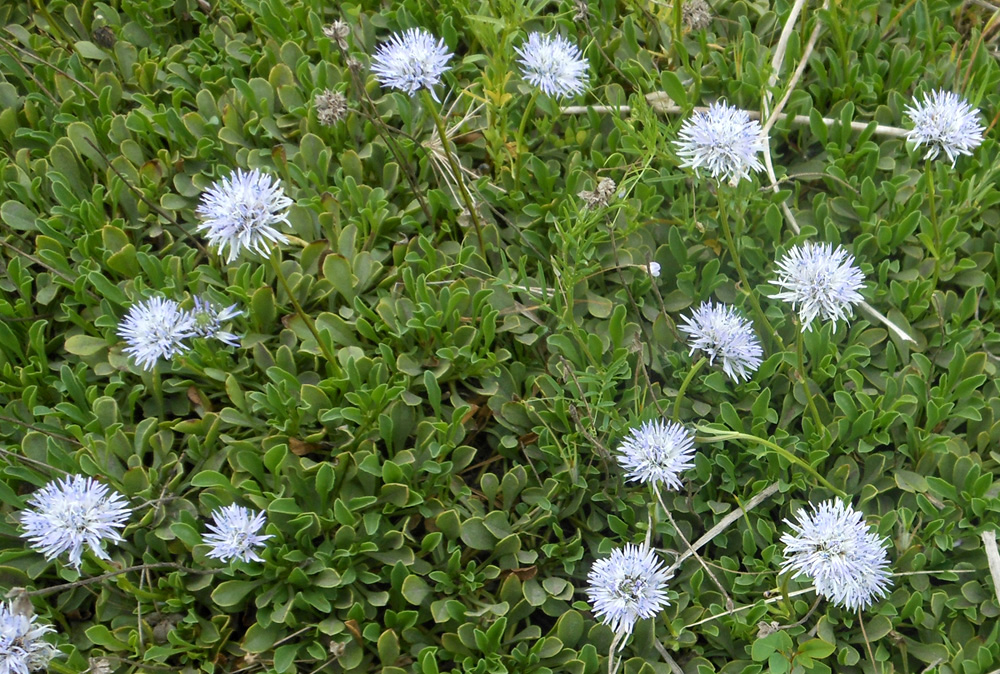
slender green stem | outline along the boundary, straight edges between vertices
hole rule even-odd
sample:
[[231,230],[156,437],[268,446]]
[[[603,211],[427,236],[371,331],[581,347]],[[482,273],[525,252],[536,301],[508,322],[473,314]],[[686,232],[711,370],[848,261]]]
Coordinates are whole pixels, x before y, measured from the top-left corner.
[[706,442],[719,442],[729,440],[742,440],[759,444],[772,450],[783,458],[807,471],[823,485],[842,498],[847,499],[847,494],[832,484],[815,469],[807,463],[779,445],[769,440],[752,435],[736,431],[723,431],[703,426],[697,426],[696,431],[712,436],[700,440]]
[[460,193],[472,220],[476,231],[480,250],[484,261],[488,261],[482,230],[482,226],[477,209],[466,186],[460,167],[450,145],[444,122],[429,92],[425,89],[423,91],[425,106],[430,112],[434,120],[441,142],[443,150],[447,158],[453,174],[458,185]]
[[796,344],[797,342],[797,355],[799,375],[802,382],[807,403],[817,428],[817,433],[824,427],[812,394],[810,385],[804,362],[804,342],[801,330],[797,332]]
[[162,422],[165,418],[165,405],[162,384],[162,379],[157,362],[154,366],[152,373],[152,385],[154,398],[157,408],[157,415]]
[[929,217],[932,227],[934,247],[934,262],[933,279],[935,288],[939,276],[942,251],[941,233],[936,210],[934,176],[934,167],[931,160],[927,160],[925,166],[927,184],[928,188],[929,202]]
[[686,391],[697,372],[702,368],[707,361],[707,357],[703,357],[694,363],[683,381],[680,387],[674,404],[673,415],[675,421],[680,421],[680,409]]
[[723,186],[719,185],[718,194],[719,218],[729,250],[741,282],[747,293],[753,308],[757,316],[780,349],[784,351],[785,347],[783,342],[765,315],[753,289],[743,268],[740,256],[728,222],[728,214],[726,208],[726,199]]
[[288,282],[286,277],[281,269],[279,257],[281,252],[276,247],[270,258],[271,263],[277,278],[284,289],[297,314],[304,322],[316,341],[323,355],[326,359],[335,369],[340,370],[335,358],[326,345],[319,332],[311,316],[306,313],[298,301]]
[[521,186],[522,159],[526,148],[522,148],[524,136],[528,120],[533,112],[539,94],[537,88],[530,97],[523,113],[522,118],[517,131],[515,153],[516,151],[514,179],[516,188],[520,190]]

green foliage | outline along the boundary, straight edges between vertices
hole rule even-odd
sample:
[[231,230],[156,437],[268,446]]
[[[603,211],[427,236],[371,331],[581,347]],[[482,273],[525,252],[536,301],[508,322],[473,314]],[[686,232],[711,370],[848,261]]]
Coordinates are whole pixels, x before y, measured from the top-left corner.
[[[772,484],[778,491],[722,530],[677,569],[664,615],[640,623],[622,652],[627,674],[683,672],[991,672],[1000,667],[1000,607],[981,536],[1000,525],[1000,439],[997,146],[993,129],[973,156],[926,166],[919,151],[874,126],[901,126],[913,92],[939,87],[963,93],[991,124],[1000,105],[991,16],[977,4],[856,0],[810,7],[794,26],[776,86],[767,85],[790,3],[720,2],[707,30],[684,29],[669,2],[621,2],[560,2],[455,0],[344,4],[307,0],[56,0],[0,5],[0,466],[2,588],[46,588],[145,563],[155,566],[33,598],[34,609],[57,628],[58,672],[87,671],[88,658],[108,658],[112,671],[470,673],[604,672],[614,634],[595,620],[583,592],[593,559],[644,537],[677,554]],[[644,488],[625,483],[612,453],[632,424],[671,413],[693,362],[676,321],[705,299],[729,302],[753,316],[748,292],[756,292],[775,336],[756,321],[766,360],[750,382],[736,385],[711,365],[700,370],[679,400],[679,419],[699,429],[699,454],[683,491],[665,497],[678,532]],[[895,579],[890,595],[860,616],[823,601],[812,614],[807,582],[779,575],[785,517],[843,491],[888,541]],[[780,191],[743,187],[730,202],[730,221],[752,288],[742,287],[725,242],[715,185],[680,168],[672,142],[689,109],[719,98],[752,111],[780,100],[816,26],[822,32],[769,140]],[[95,475],[126,495],[136,510],[110,565],[86,555],[81,575],[26,548],[15,518],[30,494],[61,471]],[[199,194],[236,166],[268,171],[294,200],[279,263],[287,289],[266,262],[248,254],[228,266],[195,233]],[[772,299],[775,257],[808,238],[847,245],[866,273],[865,299],[915,340],[906,341],[867,313],[804,333],[800,368],[795,344],[800,327],[788,307]],[[381,90],[367,71],[368,56],[391,31],[415,25],[439,35],[457,55],[438,92],[455,127],[453,142],[485,224],[485,256],[421,99]],[[115,330],[130,305],[156,293],[190,304],[194,294],[241,307],[242,348],[200,341],[151,376],[131,363]],[[559,30],[583,47],[591,65],[591,91],[577,102],[605,107],[565,115],[521,80],[513,51],[528,30]],[[266,562],[224,566],[208,558],[201,538],[210,511],[235,502],[266,512]],[[351,112],[333,127],[319,123],[312,101],[325,88],[346,93]],[[609,204],[589,208],[580,195],[605,177],[617,182]],[[346,55],[322,28],[339,18],[351,27]],[[294,305],[314,319],[320,343]],[[802,230],[790,229],[785,204]]]

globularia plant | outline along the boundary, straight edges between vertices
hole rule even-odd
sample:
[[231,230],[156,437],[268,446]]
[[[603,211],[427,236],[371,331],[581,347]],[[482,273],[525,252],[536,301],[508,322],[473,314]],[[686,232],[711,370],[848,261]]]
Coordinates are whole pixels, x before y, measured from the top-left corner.
[[589,64],[577,46],[561,35],[533,32],[528,35],[526,42],[515,49],[519,57],[518,61],[525,79],[544,93],[554,97],[568,97],[585,92],[587,88]]
[[979,111],[971,106],[963,99],[954,93],[941,90],[935,90],[924,96],[922,101],[915,101],[905,109],[914,127],[907,133],[907,139],[917,146],[928,145],[925,159],[932,160],[942,153],[947,156],[953,167],[959,155],[971,155],[973,150],[982,143],[984,130],[979,121]]
[[718,357],[725,373],[735,381],[749,380],[750,376],[760,367],[763,351],[759,340],[754,332],[752,323],[746,319],[732,306],[720,303],[704,302],[691,315],[682,317],[684,324],[677,327],[690,337],[690,354],[700,350],[705,352],[711,365]]
[[228,247],[227,263],[232,263],[243,250],[255,252],[262,256],[268,256],[274,243],[287,243],[288,239],[276,227],[282,223],[288,224],[288,209],[294,202],[285,195],[279,180],[256,169],[247,172],[237,168],[233,173],[210,186],[202,195],[196,212],[202,221],[197,228],[220,255],[224,255]]
[[595,616],[619,635],[629,635],[638,620],[653,617],[669,604],[667,593],[667,583],[671,576],[653,550],[644,545],[627,544],[622,548],[614,550],[609,557],[596,560],[588,576],[589,587],[587,591]]
[[85,547],[103,560],[111,559],[104,547],[105,541],[120,542],[124,540],[119,532],[125,527],[131,512],[124,497],[93,478],[80,475],[70,475],[49,483],[33,494],[29,501],[31,507],[21,514],[22,536],[27,539],[32,547],[50,560],[68,552],[69,564],[79,571],[82,561],[82,555]]
[[887,593],[888,587],[892,585],[885,541],[866,524],[862,513],[840,500],[829,500],[821,503],[810,512],[803,508],[798,509],[795,516],[796,521],[785,521],[794,532],[783,534],[781,540],[785,546],[782,571],[792,572],[794,578],[804,576],[814,583],[817,593],[837,605],[853,610],[867,607]]
[[843,248],[826,243],[807,242],[791,248],[778,262],[777,278],[773,283],[784,290],[772,296],[790,303],[798,312],[802,331],[811,330],[813,322],[818,316],[821,320],[835,322],[848,319],[853,313],[853,306],[864,300],[859,291],[863,286],[864,277],[861,271],[854,263],[854,257]]
[[632,428],[617,450],[617,459],[626,472],[627,480],[650,484],[656,486],[662,485],[668,489],[681,489],[681,474],[692,467],[695,453],[694,436],[682,425],[673,421],[654,420],[644,422],[637,428]]

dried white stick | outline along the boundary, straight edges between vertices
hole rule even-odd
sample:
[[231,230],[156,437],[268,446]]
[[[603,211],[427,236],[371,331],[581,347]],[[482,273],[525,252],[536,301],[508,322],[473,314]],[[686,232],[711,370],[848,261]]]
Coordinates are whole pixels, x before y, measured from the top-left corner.
[[[687,111],[683,108],[674,104],[665,92],[658,91],[646,94],[647,101],[656,112],[667,115],[675,115]],[[603,114],[612,113],[618,113],[624,115],[630,114],[631,106],[589,105],[591,106],[566,106],[561,108],[560,113],[568,115],[581,115],[592,111]],[[902,128],[885,125],[876,125],[872,135],[899,138],[905,137],[908,131]],[[809,126],[811,117],[804,115],[790,115],[783,113],[775,115],[777,121],[790,120],[791,125],[800,126]],[[864,131],[870,126],[870,122],[855,121],[850,123],[851,130],[858,132]],[[821,120],[826,127],[830,128],[840,125],[840,120],[825,117]],[[747,111],[751,119],[760,119],[760,114],[755,111]],[[695,106],[693,110],[705,112],[709,109],[704,106]]]
[[993,529],[981,532],[981,538],[983,542],[987,558],[989,569],[993,580],[995,593],[1000,602],[1000,551],[998,551],[996,532]]
[[727,528],[735,521],[744,515],[766,499],[778,491],[779,487],[778,482],[774,482],[754,496],[743,506],[729,513],[719,522],[682,553],[668,569],[668,573],[673,572],[686,559],[709,542],[716,536]]

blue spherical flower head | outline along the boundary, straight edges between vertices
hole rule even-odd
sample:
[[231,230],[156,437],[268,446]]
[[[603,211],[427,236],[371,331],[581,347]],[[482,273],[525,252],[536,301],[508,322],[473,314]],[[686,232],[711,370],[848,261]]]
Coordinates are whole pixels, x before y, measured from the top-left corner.
[[79,571],[82,561],[82,554],[85,546],[101,559],[111,559],[104,549],[104,541],[120,542],[124,540],[118,531],[124,528],[131,511],[122,495],[91,478],[80,475],[72,475],[63,479],[50,482],[32,496],[29,502],[30,508],[21,515],[23,534],[33,548],[50,560],[68,551],[69,564]]
[[735,381],[749,380],[751,374],[758,369],[762,361],[763,350],[750,322],[730,305],[705,302],[694,311],[691,317],[681,317],[685,324],[678,328],[690,336],[690,354],[703,350],[712,364],[719,357],[725,373]]
[[228,246],[227,263],[234,261],[243,250],[253,251],[263,256],[268,256],[272,243],[287,243],[288,239],[275,227],[281,223],[288,224],[287,210],[293,203],[284,193],[279,181],[255,169],[248,172],[238,169],[229,176],[215,183],[204,192],[196,212],[203,221],[196,230],[204,233],[209,244],[216,247],[221,256]]
[[240,336],[220,329],[224,323],[238,316],[242,315],[242,311],[236,309],[236,303],[224,309],[219,309],[209,301],[196,296],[194,299],[195,307],[191,314],[193,318],[193,334],[200,337],[217,339],[230,346],[240,347]]
[[614,550],[609,557],[595,561],[588,576],[589,586],[587,591],[595,616],[617,633],[630,634],[638,620],[653,617],[670,603],[666,593],[667,583],[671,576],[655,553],[649,547],[628,544],[623,548]]
[[681,167],[692,167],[697,174],[700,168],[706,168],[714,179],[724,178],[733,185],[744,179],[749,179],[751,171],[760,172],[763,166],[757,155],[764,150],[767,139],[759,123],[751,119],[746,111],[730,106],[724,102],[715,102],[705,111],[697,111],[682,124],[676,144],[677,152],[682,159]]
[[11,605],[5,602],[0,604],[0,674],[26,674],[47,669],[50,660],[59,653],[54,646],[43,640],[44,635],[55,630],[49,625],[36,623],[36,616],[26,616],[15,611]]
[[203,536],[203,542],[213,547],[206,555],[224,562],[236,559],[244,561],[264,561],[253,549],[262,545],[273,535],[262,535],[258,533],[266,522],[265,515],[234,504],[212,511],[213,522],[207,526],[211,533]]
[[569,97],[583,92],[587,89],[589,64],[584,58],[579,48],[561,35],[550,35],[532,31],[525,43],[515,49],[525,79],[545,93],[554,97]]
[[796,514],[796,522],[786,521],[794,533],[785,533],[781,539],[785,546],[782,570],[793,572],[793,578],[804,576],[812,580],[818,593],[839,606],[853,610],[870,606],[874,601],[886,595],[891,582],[885,540],[870,530],[861,513],[839,500],[828,500],[816,506],[812,513],[800,508]]
[[373,57],[372,71],[382,86],[400,90],[412,96],[422,89],[427,89],[435,100],[439,100],[433,88],[440,83],[443,73],[450,69],[448,63],[452,55],[445,45],[443,39],[437,39],[430,33],[422,29],[411,28],[401,33],[396,33],[378,47]]
[[861,271],[854,263],[854,257],[841,247],[834,248],[828,243],[817,244],[807,242],[789,250],[778,263],[778,277],[774,284],[784,290],[771,297],[791,303],[793,308],[798,310],[803,332],[811,329],[812,322],[816,317],[835,322],[853,315],[853,305],[861,303],[863,298],[859,291],[863,287],[864,277]]
[[953,167],[959,155],[971,155],[973,150],[982,143],[984,130],[979,121],[979,111],[971,106],[955,93],[936,90],[929,94],[925,94],[922,102],[916,102],[905,109],[914,126],[907,134],[907,139],[917,146],[928,145],[925,159],[932,160],[942,152],[947,156]]
[[127,347],[123,349],[123,353],[131,355],[140,368],[151,372],[160,358],[168,359],[190,348],[182,341],[194,334],[194,321],[189,313],[181,309],[177,302],[161,297],[155,297],[133,305],[119,325],[117,332],[127,343]]
[[658,420],[644,422],[639,428],[631,430],[618,449],[618,461],[626,471],[627,480],[657,485],[662,484],[668,489],[680,489],[682,485],[680,477],[683,472],[692,467],[695,450],[693,435],[683,425],[674,422]]

